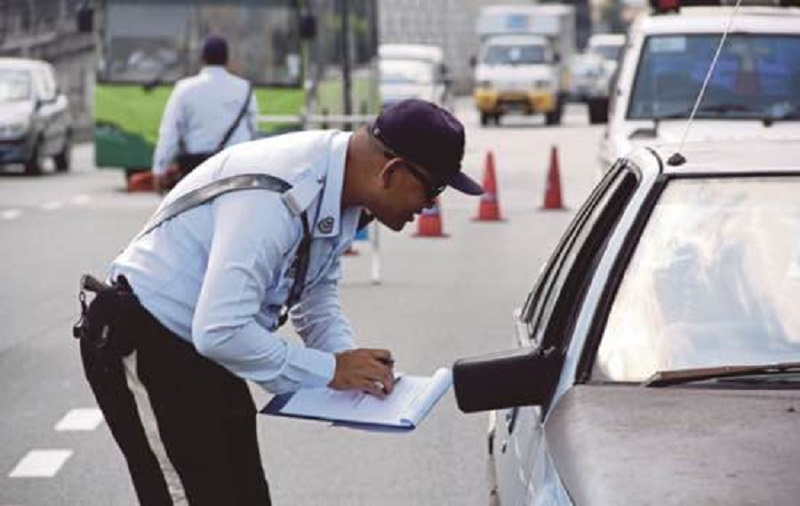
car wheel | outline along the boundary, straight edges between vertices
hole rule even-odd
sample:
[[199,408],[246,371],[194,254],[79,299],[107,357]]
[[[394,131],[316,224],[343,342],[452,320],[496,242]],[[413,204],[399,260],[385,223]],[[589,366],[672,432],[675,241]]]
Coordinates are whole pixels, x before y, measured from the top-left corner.
[[64,144],[62,151],[54,157],[54,162],[56,170],[60,172],[65,172],[70,169],[71,161],[71,134],[67,133],[65,137]]
[[589,118],[590,124],[599,124],[606,123],[608,119],[608,101],[603,99],[589,99],[588,104]]
[[485,126],[489,125],[490,115],[484,112],[480,112],[480,122],[481,126]]
[[30,158],[26,161],[24,165],[25,173],[28,175],[37,175],[41,173],[41,161],[39,157],[39,143],[37,142],[34,146],[31,152]]

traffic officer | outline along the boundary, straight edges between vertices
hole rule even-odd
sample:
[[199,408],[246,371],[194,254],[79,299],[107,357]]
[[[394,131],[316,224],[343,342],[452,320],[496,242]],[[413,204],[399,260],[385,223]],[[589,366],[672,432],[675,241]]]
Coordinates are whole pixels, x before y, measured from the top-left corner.
[[[270,504],[269,493],[258,451],[255,421],[256,410],[245,379],[275,394],[324,385],[337,390],[363,390],[378,396],[390,395],[394,386],[391,350],[356,347],[353,330],[340,307],[336,286],[341,275],[340,258],[352,242],[364,212],[398,232],[449,185],[467,194],[480,195],[481,187],[461,171],[465,139],[462,124],[447,111],[429,102],[406,99],[384,110],[373,123],[351,133],[332,130],[293,133],[240,144],[215,155],[189,174],[167,195],[155,215],[236,178],[258,176],[282,183],[268,190],[257,188],[223,193],[142,231],[111,264],[109,278],[128,305],[101,310],[112,327],[80,341],[86,374],[113,435],[124,454],[140,501],[144,504],[169,504],[187,499],[190,504],[239,505]],[[291,320],[302,342],[284,337],[278,330],[287,304]],[[124,335],[128,343],[115,343],[116,355],[103,354],[109,333],[112,340]],[[89,319],[96,317],[97,296],[88,311]]]
[[154,152],[152,169],[156,191],[168,189],[178,179],[184,176],[205,159],[226,146],[254,139],[257,133],[257,102],[248,81],[232,74],[226,68],[228,61],[228,44],[224,38],[212,34],[204,41],[201,58],[203,65],[198,74],[178,81],[169,97],[160,124],[158,140]]

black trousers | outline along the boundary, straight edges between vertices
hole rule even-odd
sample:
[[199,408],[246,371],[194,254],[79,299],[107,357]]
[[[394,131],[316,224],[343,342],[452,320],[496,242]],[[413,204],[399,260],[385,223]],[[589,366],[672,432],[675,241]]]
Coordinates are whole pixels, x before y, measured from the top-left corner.
[[112,356],[97,347],[88,339],[81,339],[81,352],[85,373],[114,438],[125,456],[139,502],[143,505],[171,505],[184,497],[190,505],[270,505],[271,501],[258,450],[256,427],[256,410],[246,382],[198,353],[191,345],[164,327],[139,304],[140,311],[125,320],[136,331],[135,350],[125,357]]

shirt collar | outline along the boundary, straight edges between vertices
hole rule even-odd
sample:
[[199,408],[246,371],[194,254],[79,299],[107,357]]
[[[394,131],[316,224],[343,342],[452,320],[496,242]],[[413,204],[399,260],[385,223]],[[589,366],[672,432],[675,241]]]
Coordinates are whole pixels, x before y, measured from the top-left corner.
[[[327,169],[324,174],[320,175],[320,182],[324,182],[323,190],[313,232],[314,237],[332,237],[338,235],[341,229],[341,222],[345,217],[352,218],[347,210],[343,211],[341,202],[344,180],[344,173],[348,144],[352,133],[346,132],[337,132],[331,140],[331,146]],[[348,225],[352,219],[347,219]]]
[[206,65],[201,68],[200,73],[208,75],[222,75],[229,74],[225,66],[217,65]]

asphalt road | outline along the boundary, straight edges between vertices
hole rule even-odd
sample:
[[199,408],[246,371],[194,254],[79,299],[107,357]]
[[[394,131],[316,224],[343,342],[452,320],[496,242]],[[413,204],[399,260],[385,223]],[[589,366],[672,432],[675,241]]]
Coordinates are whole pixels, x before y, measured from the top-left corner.
[[[37,178],[13,172],[0,173],[0,322],[0,506],[65,505],[136,505],[123,460],[98,412],[83,376],[71,326],[78,316],[77,287],[81,272],[104,273],[105,266],[138,230],[159,201],[154,194],[126,194],[120,171],[94,168],[91,145],[75,146],[73,171],[62,175],[49,171]],[[446,191],[442,199],[442,222],[446,238],[415,238],[416,224],[397,234],[380,229],[380,284],[372,283],[373,252],[367,242],[355,243],[359,254],[345,258],[345,278],[341,286],[342,303],[363,345],[392,348],[398,369],[411,374],[429,374],[459,358],[512,346],[512,311],[523,303],[544,260],[597,178],[597,146],[603,127],[589,126],[584,107],[569,106],[562,127],[544,127],[540,118],[509,118],[501,127],[481,128],[468,100],[460,100],[456,111],[467,127],[466,172],[481,180],[488,150],[494,154],[502,222],[475,222],[479,200]],[[261,451],[275,505],[486,505],[485,466],[487,414],[460,414],[451,390],[416,430],[406,434],[371,433],[332,427],[317,422],[261,417],[258,421]],[[564,210],[542,210],[552,147],[556,147]],[[259,406],[270,400],[265,392],[253,390]],[[197,416],[203,416],[203,406],[197,406]]]

